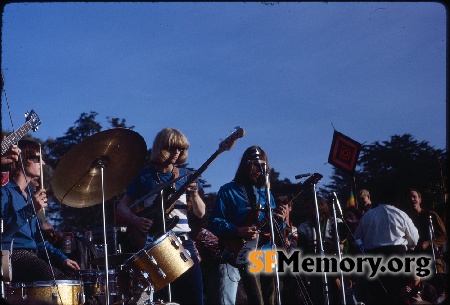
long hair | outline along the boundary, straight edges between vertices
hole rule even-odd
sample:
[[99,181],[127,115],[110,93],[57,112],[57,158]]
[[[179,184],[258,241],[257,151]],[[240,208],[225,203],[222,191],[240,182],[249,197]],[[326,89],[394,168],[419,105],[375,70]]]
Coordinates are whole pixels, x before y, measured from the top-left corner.
[[168,160],[170,156],[170,147],[178,147],[183,149],[178,158],[176,164],[182,164],[186,162],[188,154],[189,144],[187,139],[182,132],[176,129],[170,128],[165,128],[157,134],[154,140],[152,149],[151,154],[150,162],[156,164],[161,164]]
[[28,160],[30,159],[37,156],[36,155],[39,151],[40,148],[39,143],[36,142],[31,140],[26,140],[22,139],[21,141],[20,139],[17,145],[21,152],[21,159],[20,157],[18,161],[13,162],[11,165],[10,171],[11,175],[15,175],[17,171],[21,171],[22,170],[21,161],[22,160],[25,166],[29,165],[31,162]]
[[[258,159],[266,162],[266,171],[270,174],[270,168],[267,156],[264,150],[263,150],[258,146],[252,146],[247,148],[242,157],[234,178],[234,182],[243,185],[254,183],[250,180],[249,173],[251,166],[255,166],[250,162],[255,160],[255,155],[258,155]],[[256,187],[262,187],[265,183],[265,179],[264,175],[260,175]]]

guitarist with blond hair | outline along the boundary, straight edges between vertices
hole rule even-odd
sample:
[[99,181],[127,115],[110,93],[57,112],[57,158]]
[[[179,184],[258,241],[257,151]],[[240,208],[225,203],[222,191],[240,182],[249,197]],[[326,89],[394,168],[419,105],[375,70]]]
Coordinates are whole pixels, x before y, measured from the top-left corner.
[[276,206],[273,196],[267,199],[266,182],[263,172],[271,173],[266,153],[258,146],[251,146],[244,152],[235,176],[234,180],[222,186],[219,190],[209,220],[209,229],[219,237],[220,244],[233,254],[230,262],[217,266],[222,270],[216,280],[220,281],[214,286],[221,291],[215,291],[208,289],[208,293],[218,295],[219,304],[234,304],[236,300],[237,283],[227,278],[230,274],[238,269],[248,300],[248,304],[276,304],[276,295],[275,278],[273,274],[253,274],[247,271],[246,256],[244,249],[258,240],[255,246],[260,247],[265,236],[267,244],[268,239],[263,232],[270,232],[269,223],[259,226],[267,216],[266,208],[268,200],[273,211],[274,219],[281,224],[279,230],[283,227],[288,211],[285,205]]
[[[188,154],[189,142],[181,131],[171,128],[164,128],[157,135],[153,143],[149,168],[145,168],[129,186],[126,193],[117,207],[118,214],[129,224],[128,231],[134,233],[129,236],[131,244],[135,245],[135,251],[149,244],[162,233],[163,228],[157,225],[159,217],[151,218],[155,215],[140,216],[129,209],[134,202],[149,193],[163,183],[169,182],[190,172],[187,168],[176,167],[186,162]],[[172,301],[182,304],[203,304],[203,286],[202,275],[195,245],[190,235],[191,229],[187,219],[188,207],[199,219],[205,215],[205,205],[201,197],[202,187],[196,180],[190,183],[186,176],[163,191],[163,202],[167,202],[170,195],[181,190],[182,195],[174,201],[174,209],[170,214],[173,218],[179,220],[174,222],[170,229],[182,240],[182,245],[191,255],[194,265],[171,284],[172,296]],[[161,196],[159,192],[143,201],[143,208],[149,208],[155,205],[161,207]],[[168,301],[168,286],[155,293],[154,299]]]

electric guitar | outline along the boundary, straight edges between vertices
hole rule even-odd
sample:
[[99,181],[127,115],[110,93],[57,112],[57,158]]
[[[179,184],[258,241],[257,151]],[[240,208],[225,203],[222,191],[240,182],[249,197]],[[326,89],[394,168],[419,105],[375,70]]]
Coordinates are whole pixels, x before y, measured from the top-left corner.
[[[238,227],[244,227],[255,226],[260,233],[255,239],[247,241],[240,237],[230,238],[219,238],[219,247],[224,251],[231,254],[228,263],[233,266],[238,268],[246,266],[249,262],[248,255],[249,253],[258,249],[259,245],[266,245],[270,240],[270,234],[264,231],[263,228],[269,223],[268,214],[261,220],[257,221],[259,214],[258,210],[252,209],[246,219]],[[306,189],[314,184],[317,184],[323,176],[317,173],[314,173],[302,184],[299,192],[296,197],[302,193]]]
[[41,122],[34,110],[29,111],[31,112],[27,112],[25,113],[26,119],[26,123],[23,124],[19,129],[12,133],[3,140],[2,139],[1,148],[1,155],[3,155],[11,146],[15,144],[27,133],[31,130],[36,131]]
[[[182,187],[168,195],[163,201],[164,205],[164,219],[166,230],[169,230],[177,224],[178,220],[178,216],[172,217],[169,215],[174,209],[175,203],[185,192],[185,186],[195,181],[223,151],[231,150],[238,138],[244,137],[245,131],[241,128],[236,126],[236,130],[229,136],[219,144],[219,147],[213,155],[196,171],[190,175]],[[147,239],[147,235],[154,236],[158,236],[164,234],[164,226],[161,206],[155,203],[135,214],[138,216],[153,220],[153,224],[148,232],[142,232],[133,226],[129,226],[127,230],[130,243],[135,247],[142,249],[145,245]]]

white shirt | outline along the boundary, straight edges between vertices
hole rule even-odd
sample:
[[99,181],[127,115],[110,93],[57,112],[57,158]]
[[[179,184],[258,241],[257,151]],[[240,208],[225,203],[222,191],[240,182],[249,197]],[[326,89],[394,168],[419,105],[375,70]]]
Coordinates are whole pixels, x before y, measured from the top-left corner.
[[406,249],[413,249],[417,244],[419,237],[417,229],[408,215],[401,210],[393,206],[384,204],[380,204],[376,208],[372,208],[363,215],[355,232],[355,238],[361,240],[366,250],[372,249],[385,246],[404,245]]

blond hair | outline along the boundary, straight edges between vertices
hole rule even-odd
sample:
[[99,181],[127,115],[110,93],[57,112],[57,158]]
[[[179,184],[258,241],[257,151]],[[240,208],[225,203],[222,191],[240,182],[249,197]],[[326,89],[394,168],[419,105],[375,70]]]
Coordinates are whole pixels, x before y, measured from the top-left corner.
[[161,164],[165,162],[169,159],[170,155],[170,147],[177,147],[183,149],[178,158],[176,164],[182,164],[186,162],[188,154],[189,144],[187,139],[182,132],[176,129],[172,128],[165,128],[156,135],[153,144],[151,154],[150,162],[156,164]]

